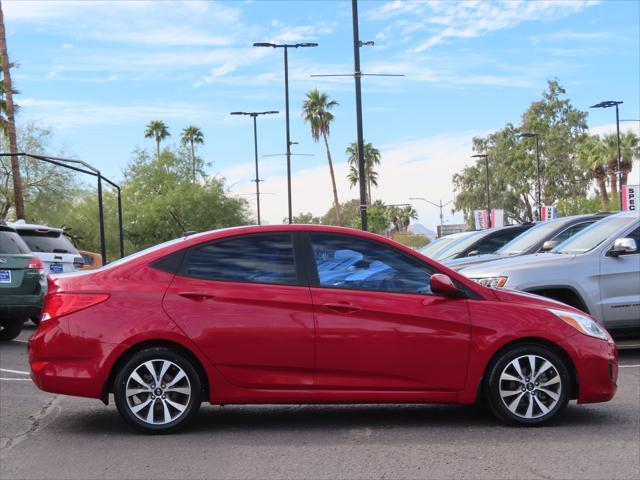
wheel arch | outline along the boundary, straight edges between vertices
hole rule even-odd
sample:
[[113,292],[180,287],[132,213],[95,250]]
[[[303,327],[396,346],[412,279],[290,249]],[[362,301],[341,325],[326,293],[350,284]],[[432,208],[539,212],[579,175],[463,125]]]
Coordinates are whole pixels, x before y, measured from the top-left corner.
[[[570,285],[566,285],[558,284],[560,285],[539,286],[526,288],[523,291],[560,301],[580,310],[590,315],[592,314],[589,307],[582,294],[574,287]],[[564,301],[564,299],[568,299],[570,301]]]
[[488,373],[496,361],[505,351],[518,346],[528,344],[533,344],[543,346],[548,348],[558,355],[565,363],[570,373],[571,391],[570,399],[574,399],[578,398],[579,390],[579,386],[577,370],[574,363],[568,353],[560,346],[556,343],[547,339],[539,337],[523,337],[506,343],[499,348],[492,354],[483,371],[482,379],[477,386],[476,401],[480,402],[484,401],[484,388],[488,377]]
[[210,386],[209,378],[206,370],[201,360],[190,349],[179,343],[171,340],[161,339],[156,339],[152,340],[146,340],[132,345],[118,356],[110,370],[108,375],[103,385],[100,400],[106,405],[108,405],[109,393],[113,393],[113,383],[119,369],[136,353],[149,348],[166,348],[174,350],[184,355],[191,361],[199,376],[202,384],[204,398],[209,398]]

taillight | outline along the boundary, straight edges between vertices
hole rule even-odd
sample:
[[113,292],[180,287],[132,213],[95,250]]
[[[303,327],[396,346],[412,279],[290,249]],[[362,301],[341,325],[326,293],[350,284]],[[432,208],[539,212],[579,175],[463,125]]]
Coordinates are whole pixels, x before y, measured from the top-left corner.
[[45,321],[54,318],[58,318],[96,305],[105,301],[109,298],[109,294],[75,293],[54,293],[46,296],[43,314],[41,321]]
[[36,258],[35,258],[30,261],[28,265],[28,269],[37,270],[43,270],[44,268],[42,263],[40,259]]

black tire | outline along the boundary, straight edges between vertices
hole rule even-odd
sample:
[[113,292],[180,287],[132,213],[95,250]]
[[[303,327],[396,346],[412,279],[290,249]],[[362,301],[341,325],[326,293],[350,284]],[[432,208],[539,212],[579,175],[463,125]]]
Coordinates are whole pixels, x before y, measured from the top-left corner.
[[22,330],[23,322],[21,321],[16,321],[0,326],[0,341],[10,341],[18,337]]
[[36,326],[39,326],[41,319],[41,317],[39,316],[35,317],[31,317],[30,319],[32,323]]
[[[566,406],[570,397],[572,384],[568,367],[563,359],[551,349],[539,344],[521,344],[499,354],[490,364],[484,387],[484,397],[490,410],[498,419],[507,424],[522,426],[541,426],[556,418]],[[534,366],[538,372],[536,382],[530,372],[529,356],[534,356]],[[523,376],[518,375],[513,362],[517,362]],[[520,378],[524,381],[510,381],[511,376]],[[551,364],[552,368],[541,369],[546,365],[545,360]],[[506,392],[518,392],[512,394]]]
[[[196,369],[190,360],[182,354],[169,348],[149,348],[136,353],[127,360],[117,373],[114,380],[114,397],[117,408],[120,414],[127,423],[135,429],[146,434],[165,434],[174,432],[184,427],[196,414],[200,407],[202,399],[202,383]],[[161,379],[162,385],[157,385],[155,391],[150,388],[152,378],[143,364],[151,361],[157,377],[161,372],[164,362],[172,364]],[[150,384],[144,386],[149,391],[127,397],[126,391],[128,381],[131,388],[140,383],[130,377],[134,372],[139,373],[140,378]],[[164,391],[159,388],[163,385],[170,389],[170,383],[180,376],[180,369],[186,375],[177,384],[180,390],[190,389],[189,395],[168,390]],[[153,407],[150,423],[140,418],[132,409],[138,407],[148,401],[148,406],[138,410],[140,414],[146,416]],[[156,419],[161,417],[165,421],[166,410],[177,417],[166,423],[155,423]],[[178,404],[187,406],[182,412],[172,406]],[[146,376],[142,375],[147,372]]]

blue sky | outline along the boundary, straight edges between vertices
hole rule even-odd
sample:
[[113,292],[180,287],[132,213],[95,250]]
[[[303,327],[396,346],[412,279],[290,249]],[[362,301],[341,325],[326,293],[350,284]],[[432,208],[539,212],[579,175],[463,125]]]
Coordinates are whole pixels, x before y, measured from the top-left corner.
[[[14,81],[21,94],[16,100],[22,107],[19,122],[33,121],[53,129],[58,143],[70,154],[94,164],[108,176],[119,180],[135,146],[152,149],[153,143],[142,136],[149,120],[165,120],[173,134],[168,143],[178,143],[180,130],[190,123],[202,128],[206,142],[199,155],[211,163],[209,174],[225,176],[234,195],[254,192],[251,119],[227,115],[234,110],[281,110],[280,116],[259,119],[260,156],[285,152],[282,50],[250,47],[254,41],[317,42],[320,47],[290,51],[291,132],[295,152],[315,155],[294,157],[293,210],[323,214],[331,205],[331,189],[323,144],[315,144],[299,113],[306,92],[317,87],[339,102],[329,141],[336,166],[341,202],[358,196],[346,183],[345,147],[356,138],[353,80],[349,78],[310,78],[311,74],[353,71],[350,1],[156,2],[45,2],[4,0],[3,5],[11,59],[21,65],[14,73]],[[370,77],[363,80],[364,136],[382,151],[381,182],[374,196],[388,203],[407,203],[410,196],[422,196],[434,201],[452,199],[451,175],[469,162],[471,139],[512,122],[517,123],[522,112],[544,91],[547,79],[558,78],[576,107],[583,108],[602,100],[623,100],[621,119],[640,119],[640,1],[562,1],[454,2],[360,2],[360,38],[375,41],[375,46],[361,49],[362,68],[365,73],[402,73],[405,77]],[[270,223],[282,222],[287,210],[285,158],[261,157],[263,217]],[[614,112],[591,111],[589,121],[595,132],[611,131]],[[421,222],[432,229],[438,221],[438,210],[425,204],[416,204]],[[639,122],[625,122],[622,127],[639,132]],[[447,212],[448,223],[461,220]]]

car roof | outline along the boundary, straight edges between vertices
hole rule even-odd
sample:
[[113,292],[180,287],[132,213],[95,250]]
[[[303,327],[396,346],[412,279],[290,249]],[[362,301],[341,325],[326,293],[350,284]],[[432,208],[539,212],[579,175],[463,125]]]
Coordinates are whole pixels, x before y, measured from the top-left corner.
[[45,225],[24,223],[24,222],[19,221],[17,222],[8,222],[9,226],[16,230],[26,230],[47,232],[48,231],[54,231],[64,233],[63,229],[54,227],[50,227]]

